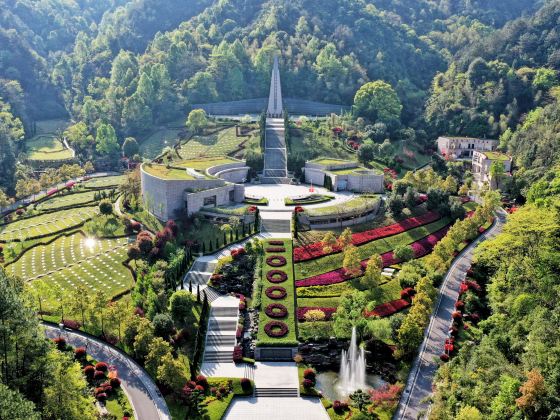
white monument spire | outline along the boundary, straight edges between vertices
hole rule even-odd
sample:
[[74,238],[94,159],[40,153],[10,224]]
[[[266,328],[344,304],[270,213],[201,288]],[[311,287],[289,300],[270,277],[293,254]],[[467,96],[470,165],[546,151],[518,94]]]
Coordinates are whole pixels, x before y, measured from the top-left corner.
[[283,112],[282,97],[278,57],[274,55],[274,61],[271,79],[268,106],[267,113],[267,117],[278,118],[282,117]]

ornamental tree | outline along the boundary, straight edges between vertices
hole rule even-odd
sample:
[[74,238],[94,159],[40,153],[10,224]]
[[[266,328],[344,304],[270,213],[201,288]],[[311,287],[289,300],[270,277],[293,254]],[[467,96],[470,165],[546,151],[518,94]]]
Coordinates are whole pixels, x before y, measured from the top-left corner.
[[347,275],[356,275],[360,274],[361,270],[361,262],[357,248],[352,245],[346,247],[344,252],[343,267]]
[[200,133],[202,129],[204,129],[208,124],[207,116],[205,111],[201,109],[195,109],[190,112],[187,119],[186,126],[191,129],[196,133]]
[[352,232],[350,228],[346,228],[341,234],[338,239],[338,243],[341,248],[343,249],[352,244]]
[[328,231],[323,238],[322,242],[323,244],[323,249],[324,253],[328,254],[328,253],[332,252],[333,246],[334,248],[337,244],[337,240],[333,232],[332,231]]
[[372,82],[365,83],[356,93],[354,100],[354,115],[366,118],[371,121],[388,122],[399,121],[402,109],[402,105],[394,89],[386,82],[380,80]]
[[364,274],[360,279],[360,285],[365,289],[372,291],[376,289],[379,285],[382,279],[381,273],[382,267],[382,260],[379,255],[375,254],[368,260],[366,268]]

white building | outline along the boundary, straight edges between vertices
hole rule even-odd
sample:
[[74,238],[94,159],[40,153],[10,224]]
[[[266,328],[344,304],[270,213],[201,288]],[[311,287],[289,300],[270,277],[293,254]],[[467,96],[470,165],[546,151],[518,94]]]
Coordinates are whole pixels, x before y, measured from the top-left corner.
[[438,150],[441,155],[451,160],[460,159],[471,159],[475,151],[494,151],[498,146],[498,140],[463,137],[447,137],[443,136],[438,138],[437,142],[438,146]]
[[494,162],[502,162],[505,176],[510,176],[512,165],[512,160],[510,156],[499,152],[491,151],[484,152],[474,151],[472,159],[472,169],[474,180],[480,188],[487,183],[491,189],[495,189],[499,187],[499,179],[492,179],[490,172],[490,168]]
[[319,158],[305,163],[304,174],[305,172],[305,182],[314,184],[320,186],[324,186],[326,177],[330,177],[330,182],[333,191],[340,191],[344,190],[358,192],[382,193],[384,190],[384,176],[381,171],[373,169],[368,169],[361,167],[355,162],[329,158]]

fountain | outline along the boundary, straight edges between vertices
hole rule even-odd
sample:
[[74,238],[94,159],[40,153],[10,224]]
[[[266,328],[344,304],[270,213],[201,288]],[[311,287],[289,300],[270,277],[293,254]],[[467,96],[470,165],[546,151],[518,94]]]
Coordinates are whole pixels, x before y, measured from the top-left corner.
[[364,349],[358,347],[355,327],[353,326],[350,346],[348,351],[343,350],[338,381],[336,386],[341,394],[348,395],[359,389],[365,390],[367,388],[366,379],[366,366]]

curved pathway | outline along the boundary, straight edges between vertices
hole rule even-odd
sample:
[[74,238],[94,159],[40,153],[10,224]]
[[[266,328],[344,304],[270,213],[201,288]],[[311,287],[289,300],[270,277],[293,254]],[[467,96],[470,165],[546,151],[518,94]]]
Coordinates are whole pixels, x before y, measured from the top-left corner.
[[405,389],[400,400],[398,409],[393,418],[399,420],[403,419],[412,420],[423,417],[430,407],[429,397],[431,396],[433,379],[438,367],[439,357],[442,353],[451,323],[451,314],[454,310],[454,305],[459,295],[460,283],[464,280],[467,271],[471,265],[474,250],[479,243],[495,236],[502,231],[506,216],[505,212],[500,209],[493,225],[483,234],[464,249],[454,261],[445,278],[440,291],[440,297],[425,334],[419,353],[414,362],[407,381]]
[[150,377],[137,363],[120,351],[112,346],[87,334],[71,330],[65,329],[61,332],[60,328],[43,322],[46,336],[50,338],[55,338],[62,335],[66,339],[67,343],[75,347],[81,346],[86,348],[88,353],[97,360],[106,362],[116,367],[121,380],[123,389],[127,395],[134,411],[135,420],[165,420],[172,419],[164,399]]

